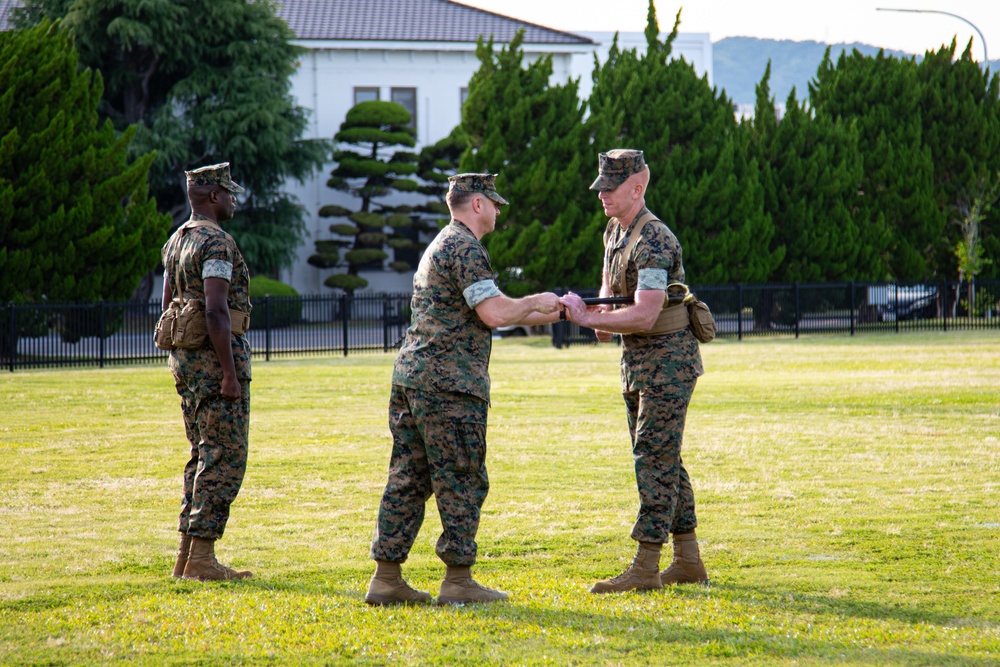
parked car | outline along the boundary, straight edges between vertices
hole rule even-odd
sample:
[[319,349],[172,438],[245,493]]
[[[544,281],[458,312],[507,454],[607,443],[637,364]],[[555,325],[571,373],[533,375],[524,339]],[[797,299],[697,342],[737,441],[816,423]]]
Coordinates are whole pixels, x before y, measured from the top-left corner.
[[930,287],[921,285],[913,286],[884,285],[868,287],[868,303],[877,308],[879,320],[887,322],[913,320],[933,318],[937,316],[937,305],[938,291],[936,287]]

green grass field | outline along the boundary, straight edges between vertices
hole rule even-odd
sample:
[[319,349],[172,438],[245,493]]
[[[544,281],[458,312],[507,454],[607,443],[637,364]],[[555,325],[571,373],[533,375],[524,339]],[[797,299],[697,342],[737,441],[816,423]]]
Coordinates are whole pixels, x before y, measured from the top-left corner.
[[[699,539],[713,584],[600,597],[586,592],[594,580],[621,572],[635,551],[628,534],[638,507],[613,345],[556,350],[544,339],[495,343],[488,462],[492,489],[483,512],[476,579],[511,593],[510,603],[491,606],[370,608],[362,600],[374,566],[367,554],[391,446],[386,419],[392,355],[256,363],[252,393],[251,456],[246,481],[218,550],[221,561],[256,572],[252,581],[205,584],[172,579],[181,468],[186,454],[177,396],[165,367],[0,373],[0,665],[244,665],[312,664],[639,665],[696,664],[783,665],[1000,665],[1000,339],[988,332],[713,343],[703,347],[706,369],[691,406],[683,453],[698,499]],[[436,594],[444,569],[433,552],[440,525],[433,505],[404,573],[414,585]]]

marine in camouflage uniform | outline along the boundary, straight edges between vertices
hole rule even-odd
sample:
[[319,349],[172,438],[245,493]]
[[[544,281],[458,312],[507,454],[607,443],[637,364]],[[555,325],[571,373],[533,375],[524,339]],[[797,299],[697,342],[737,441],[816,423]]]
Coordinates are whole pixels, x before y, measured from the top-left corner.
[[443,527],[435,552],[448,567],[438,603],[487,602],[506,599],[508,595],[477,585],[468,570],[476,561],[480,511],[490,489],[486,466],[486,429],[490,393],[489,362],[492,344],[492,327],[481,316],[492,307],[510,307],[510,321],[522,321],[526,313],[547,311],[544,317],[533,322],[553,321],[559,308],[558,297],[550,293],[514,301],[500,293],[486,248],[479,239],[492,230],[499,207],[508,204],[495,190],[493,174],[461,174],[450,178],[449,205],[454,217],[425,250],[413,279],[412,320],[394,365],[389,410],[389,425],[393,440],[388,479],[380,505],[370,555],[379,565],[365,600],[371,604],[430,601],[429,594],[410,588],[401,577],[399,564],[405,562],[424,519],[425,504],[434,495]]
[[[630,536],[641,544],[634,564],[620,576],[594,585],[593,593],[660,587],[664,584],[706,579],[694,537],[697,520],[692,482],[680,456],[686,412],[698,377],[704,373],[698,343],[689,327],[674,331],[650,330],[619,319],[617,328],[613,322],[627,313],[588,313],[582,310],[582,302],[575,302],[570,316],[586,326],[622,334],[621,381],[632,445],[640,508]],[[639,303],[637,291],[663,294],[665,308],[667,285],[685,282],[681,246],[673,232],[644,206],[644,195],[649,175],[641,150],[620,149],[599,155],[600,175],[590,188],[599,191],[607,212],[626,215],[610,219],[604,235],[605,247],[602,296],[632,297]],[[672,533],[675,537],[675,562],[662,576],[658,575],[659,549]],[[697,558],[696,575],[678,576],[693,545]],[[638,227],[638,238],[630,238]],[[621,306],[628,310],[638,306]]]
[[[218,351],[210,334],[200,349],[171,349],[168,366],[174,377],[190,451],[183,473],[183,492],[178,527],[182,536],[174,576],[203,580],[247,578],[250,572],[237,572],[219,564],[214,558],[214,542],[224,534],[231,506],[238,494],[246,471],[250,409],[251,351],[246,335],[235,335],[227,328],[229,350]],[[193,212],[191,218],[169,238],[162,251],[164,273],[164,308],[179,287],[184,301],[199,300],[208,303],[206,280],[220,279],[228,284],[226,303],[230,317],[235,311],[250,314],[249,271],[234,238],[219,226],[219,222],[231,218],[235,207],[235,194],[244,190],[231,180],[228,162],[186,172]],[[216,201],[203,201],[202,195]]]

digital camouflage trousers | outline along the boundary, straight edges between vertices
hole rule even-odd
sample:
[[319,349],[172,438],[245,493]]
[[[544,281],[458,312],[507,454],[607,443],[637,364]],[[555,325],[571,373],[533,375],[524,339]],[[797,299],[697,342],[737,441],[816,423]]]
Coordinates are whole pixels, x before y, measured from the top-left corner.
[[624,394],[632,443],[637,486],[640,500],[639,512],[631,534],[632,539],[642,542],[661,543],[668,542],[670,533],[682,534],[694,531],[697,525],[694,495],[690,478],[682,462],[681,450],[686,413],[696,382],[692,380],[684,383],[656,385]]
[[429,392],[393,385],[389,407],[389,423],[393,444],[387,482],[381,502],[371,549],[372,559],[405,562],[423,522],[426,504],[431,495],[435,497],[443,531],[436,543],[436,554],[448,565],[462,566],[475,564],[477,552],[476,536],[479,524],[481,508],[488,494],[489,484],[485,463],[488,402],[468,394]]
[[222,538],[230,513],[230,507],[240,491],[247,464],[250,402],[249,381],[241,381],[242,398],[234,403],[221,397],[221,380],[175,376],[176,389],[181,398],[181,405],[186,433],[190,446],[190,455],[183,472],[183,494],[178,530],[194,537],[209,539]]

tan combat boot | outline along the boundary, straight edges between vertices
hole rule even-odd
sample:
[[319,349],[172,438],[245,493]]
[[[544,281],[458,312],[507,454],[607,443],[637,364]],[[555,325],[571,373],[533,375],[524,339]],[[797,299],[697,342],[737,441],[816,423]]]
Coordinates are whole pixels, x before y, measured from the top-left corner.
[[611,579],[596,582],[589,591],[598,594],[636,590],[653,590],[662,588],[659,573],[659,560],[662,544],[640,542],[634,561],[623,573]]
[[446,569],[446,575],[441,587],[437,601],[437,605],[455,605],[471,603],[485,603],[501,601],[505,601],[509,598],[507,593],[492,589],[481,585],[472,578],[470,566],[456,566],[448,565]]
[[176,560],[173,571],[172,576],[176,578],[182,578],[188,560],[191,538],[188,534],[181,533],[180,542]]
[[399,563],[380,560],[376,560],[377,567],[375,574],[371,580],[365,599],[366,603],[371,605],[416,604],[431,602],[432,597],[429,593],[412,588],[401,576],[401,567]]
[[208,581],[216,581],[251,578],[253,573],[247,571],[236,571],[217,562],[214,552],[214,546],[215,540],[196,537],[192,537],[188,559],[182,577],[187,580]]
[[700,557],[699,548],[694,531],[683,534],[673,534],[673,559],[669,567],[659,575],[664,586],[687,583],[709,583],[709,579],[704,565]]

